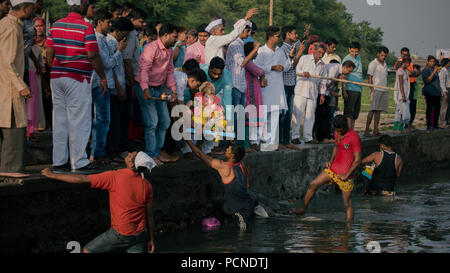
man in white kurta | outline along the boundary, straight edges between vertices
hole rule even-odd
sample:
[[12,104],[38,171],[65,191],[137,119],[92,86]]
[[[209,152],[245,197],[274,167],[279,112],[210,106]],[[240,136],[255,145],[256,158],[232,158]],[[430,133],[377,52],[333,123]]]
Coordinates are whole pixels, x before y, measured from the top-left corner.
[[301,122],[304,116],[303,138],[306,143],[314,143],[313,130],[315,119],[315,114],[319,92],[321,97],[320,103],[322,104],[325,100],[326,88],[327,81],[310,77],[310,75],[323,76],[327,76],[325,64],[321,59],[326,49],[323,45],[318,45],[313,50],[313,54],[302,56],[296,68],[296,74],[303,74],[304,77],[298,76],[295,91],[292,126],[292,144],[300,144],[300,128]]
[[278,149],[279,143],[279,118],[281,110],[288,110],[284,87],[283,72],[288,71],[290,67],[291,63],[290,59],[286,57],[282,49],[276,47],[280,39],[279,29],[274,27],[270,27],[267,29],[268,43],[258,50],[258,55],[254,63],[265,71],[265,76],[268,84],[265,88],[261,88],[263,104],[267,109],[267,114],[264,127],[262,143],[260,149],[262,151],[274,151]]
[[234,24],[234,30],[230,33],[224,36],[224,30],[223,23],[222,19],[218,19],[214,20],[206,27],[206,31],[210,33],[211,35],[206,42],[205,47],[205,62],[209,64],[211,60],[215,57],[219,57],[225,60],[224,55],[223,47],[238,38],[245,28],[246,25],[250,23],[249,21],[252,16],[258,13],[257,7],[252,9],[248,10],[246,15],[244,19],[241,19]]

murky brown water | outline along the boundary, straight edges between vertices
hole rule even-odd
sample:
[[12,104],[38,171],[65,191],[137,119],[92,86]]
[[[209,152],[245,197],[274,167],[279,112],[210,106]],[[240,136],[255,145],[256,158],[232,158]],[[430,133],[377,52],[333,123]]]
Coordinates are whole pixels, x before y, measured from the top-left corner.
[[340,194],[334,194],[324,197],[318,197],[314,199],[305,217],[282,215],[269,218],[256,218],[251,225],[251,231],[242,233],[230,225],[222,226],[219,230],[212,232],[203,232],[200,227],[177,233],[159,234],[156,241],[158,252],[204,252],[209,253],[232,252],[243,252],[256,253],[273,252],[278,253],[361,252],[378,251],[392,253],[416,252],[450,253],[450,170],[433,170],[432,174],[401,178],[397,185],[397,195],[394,200],[384,197],[368,197],[356,192],[353,197],[353,204],[355,212],[355,220],[351,228],[346,228],[344,210]]

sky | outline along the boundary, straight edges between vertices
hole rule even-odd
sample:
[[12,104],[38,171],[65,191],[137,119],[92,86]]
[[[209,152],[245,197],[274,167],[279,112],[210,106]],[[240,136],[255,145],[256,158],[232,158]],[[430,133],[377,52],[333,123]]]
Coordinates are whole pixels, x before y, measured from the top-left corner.
[[417,54],[423,57],[430,55],[436,55],[436,48],[450,48],[450,0],[337,0],[343,3],[347,8],[347,12],[353,15],[353,22],[368,21],[375,28],[380,27],[384,34],[382,43],[398,56],[401,48],[407,46],[410,50],[411,54]]

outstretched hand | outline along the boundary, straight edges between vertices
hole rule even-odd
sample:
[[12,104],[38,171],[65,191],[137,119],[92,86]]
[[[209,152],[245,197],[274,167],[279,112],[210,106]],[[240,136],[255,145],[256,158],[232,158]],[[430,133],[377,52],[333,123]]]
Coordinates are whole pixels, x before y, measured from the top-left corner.
[[248,10],[246,15],[244,19],[247,20],[248,20],[255,15],[259,13],[259,9],[257,8],[253,8]]

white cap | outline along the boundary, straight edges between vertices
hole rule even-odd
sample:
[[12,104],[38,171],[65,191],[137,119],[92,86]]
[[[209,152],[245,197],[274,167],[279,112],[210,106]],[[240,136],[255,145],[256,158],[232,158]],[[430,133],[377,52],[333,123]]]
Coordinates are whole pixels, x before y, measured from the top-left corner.
[[140,167],[144,167],[148,169],[150,171],[157,165],[153,159],[144,152],[140,152],[136,155],[134,164],[136,169]]
[[36,2],[36,0],[12,0],[10,1],[12,6],[13,7],[23,3],[30,3],[35,4]]
[[80,6],[81,4],[81,0],[67,0],[67,4],[70,6],[75,6],[73,5]]
[[209,23],[209,25],[204,29],[208,32],[209,32],[215,27],[219,25],[222,25],[223,24],[223,20],[220,18],[218,19],[213,21]]

